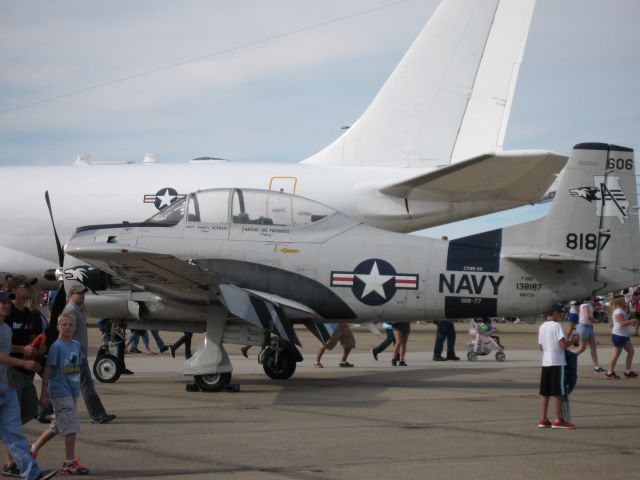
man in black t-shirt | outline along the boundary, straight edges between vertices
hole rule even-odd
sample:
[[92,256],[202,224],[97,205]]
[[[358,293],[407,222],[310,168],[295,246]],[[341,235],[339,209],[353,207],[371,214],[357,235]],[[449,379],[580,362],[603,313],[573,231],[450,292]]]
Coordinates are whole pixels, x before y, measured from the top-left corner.
[[[13,331],[11,356],[28,360],[35,360],[40,352],[35,348],[31,344],[38,334],[44,331],[39,311],[32,311],[25,305],[33,294],[33,287],[37,280],[34,278],[28,279],[20,275],[15,275],[9,282],[8,288],[15,296],[11,303],[11,311],[4,321]],[[19,400],[22,425],[38,415],[38,399],[35,387],[33,383],[34,372],[18,367],[12,367],[9,372],[10,382],[15,389]],[[3,470],[3,475],[15,474],[16,464],[5,449],[5,464]]]

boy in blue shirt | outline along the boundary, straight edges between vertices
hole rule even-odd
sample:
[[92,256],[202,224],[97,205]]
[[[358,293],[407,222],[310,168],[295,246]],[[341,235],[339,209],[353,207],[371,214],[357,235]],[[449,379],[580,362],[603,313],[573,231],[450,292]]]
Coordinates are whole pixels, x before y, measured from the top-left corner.
[[36,457],[39,449],[56,435],[61,435],[65,437],[65,443],[66,459],[60,472],[62,474],[88,474],[89,470],[81,465],[75,457],[75,446],[76,434],[80,429],[76,401],[80,393],[80,376],[83,353],[80,343],[73,339],[76,326],[74,316],[63,314],[59,317],[57,327],[60,336],[50,347],[48,359],[43,377],[40,401],[42,407],[46,408],[51,401],[56,418],[31,447],[31,454]]

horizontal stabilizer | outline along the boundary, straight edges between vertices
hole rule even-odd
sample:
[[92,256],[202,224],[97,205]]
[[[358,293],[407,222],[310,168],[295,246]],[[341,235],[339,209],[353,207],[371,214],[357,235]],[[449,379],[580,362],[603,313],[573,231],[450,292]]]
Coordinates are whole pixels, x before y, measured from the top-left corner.
[[562,254],[558,253],[528,253],[516,254],[518,253],[504,256],[503,258],[514,261],[528,263],[553,262],[562,263],[579,262],[584,263],[592,261],[592,260],[588,258]]
[[380,192],[397,197],[420,201],[455,202],[468,202],[490,200],[496,198],[512,200],[517,203],[534,203],[542,197],[566,163],[568,157],[548,151],[518,151],[514,150],[481,155],[440,169],[380,188]]

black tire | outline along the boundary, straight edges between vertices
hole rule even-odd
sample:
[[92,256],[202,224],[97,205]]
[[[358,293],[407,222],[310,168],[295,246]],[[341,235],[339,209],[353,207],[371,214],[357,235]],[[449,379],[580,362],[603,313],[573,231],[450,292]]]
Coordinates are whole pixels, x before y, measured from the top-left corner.
[[104,354],[97,357],[93,365],[93,374],[98,381],[102,383],[113,383],[117,381],[121,375],[122,371],[122,365],[120,361],[116,356],[109,354]]
[[292,351],[285,349],[280,352],[278,362],[276,365],[276,351],[271,349],[265,353],[265,355],[262,360],[263,369],[269,378],[278,380],[287,379],[293,375],[296,369],[296,362],[294,354]]
[[230,383],[232,375],[231,373],[211,373],[213,374],[199,375],[194,375],[194,381],[202,391],[211,392],[216,392],[221,391],[224,387]]

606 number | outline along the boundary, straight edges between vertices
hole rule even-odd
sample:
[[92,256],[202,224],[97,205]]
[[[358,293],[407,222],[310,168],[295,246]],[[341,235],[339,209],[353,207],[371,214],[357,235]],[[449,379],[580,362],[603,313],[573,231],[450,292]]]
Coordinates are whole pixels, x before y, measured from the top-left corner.
[[633,167],[633,159],[624,159],[620,158],[616,159],[612,158],[607,158],[606,169],[613,169],[624,170],[622,169],[631,170]]

